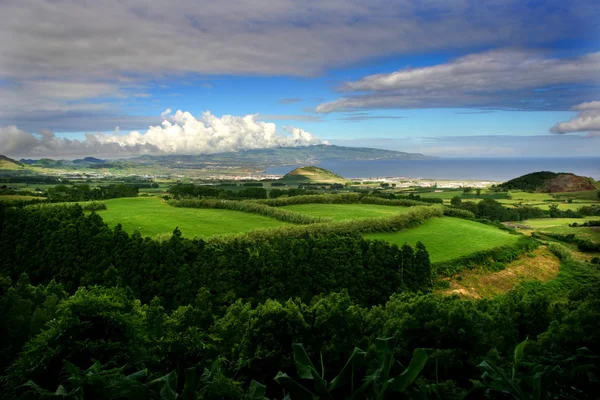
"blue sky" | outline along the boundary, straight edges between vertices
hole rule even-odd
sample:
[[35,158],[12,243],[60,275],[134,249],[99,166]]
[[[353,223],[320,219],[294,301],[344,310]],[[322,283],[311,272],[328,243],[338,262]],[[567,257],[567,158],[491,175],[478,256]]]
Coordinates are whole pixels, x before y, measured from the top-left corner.
[[7,0],[0,5],[0,152],[16,156],[46,156],[70,158],[83,155],[122,156],[141,154],[185,153],[196,154],[254,148],[322,143],[387,148],[436,155],[469,156],[595,156],[600,146],[600,6],[596,1],[502,1],[441,0],[364,1],[226,0],[218,2],[175,1],[171,3],[101,0],[87,4],[73,0],[32,2]]

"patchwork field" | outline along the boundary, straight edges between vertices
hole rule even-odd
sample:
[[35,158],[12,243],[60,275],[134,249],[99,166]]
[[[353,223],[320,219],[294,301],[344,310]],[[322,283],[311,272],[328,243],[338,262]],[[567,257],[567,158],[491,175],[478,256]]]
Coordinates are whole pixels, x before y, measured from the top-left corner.
[[421,226],[409,230],[391,233],[376,233],[364,235],[367,238],[385,240],[400,246],[406,243],[414,246],[419,240],[426,246],[432,262],[446,261],[479,251],[515,243],[520,237],[516,235],[512,235],[493,226],[456,218],[445,217],[430,219]]
[[574,234],[578,237],[585,239],[589,239],[595,242],[600,242],[600,227],[579,227],[575,228],[569,227],[569,224],[576,223],[581,224],[586,221],[595,220],[595,221],[600,220],[600,217],[586,217],[584,218],[557,218],[533,219],[522,221],[521,224],[540,232],[563,234]]
[[205,237],[221,234],[246,232],[255,229],[276,228],[287,224],[271,218],[253,214],[227,210],[213,209],[179,208],[171,207],[158,198],[152,197],[139,197],[137,198],[125,198],[103,201],[107,206],[107,210],[98,211],[98,213],[108,225],[112,227],[120,223],[125,231],[132,233],[137,230],[144,236],[153,236],[172,233],[177,226],[185,237],[190,237],[198,236]]
[[300,204],[298,205],[284,206],[280,208],[299,213],[319,217],[329,217],[335,220],[344,220],[362,218],[371,218],[388,216],[388,215],[407,212],[410,208],[404,207],[366,204]]

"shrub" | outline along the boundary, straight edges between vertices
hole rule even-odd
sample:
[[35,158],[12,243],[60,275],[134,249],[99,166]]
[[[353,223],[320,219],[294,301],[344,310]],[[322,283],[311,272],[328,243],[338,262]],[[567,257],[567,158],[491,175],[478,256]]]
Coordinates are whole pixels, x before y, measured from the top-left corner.
[[105,203],[97,202],[92,202],[84,205],[83,208],[86,211],[92,211],[105,210],[108,208],[107,207]]
[[507,266],[503,263],[501,262],[493,262],[490,266],[490,268],[491,270],[496,272],[504,270],[506,267]]
[[572,256],[569,250],[564,246],[560,244],[556,243],[550,243],[548,246],[549,250],[563,262],[567,262],[572,260]]

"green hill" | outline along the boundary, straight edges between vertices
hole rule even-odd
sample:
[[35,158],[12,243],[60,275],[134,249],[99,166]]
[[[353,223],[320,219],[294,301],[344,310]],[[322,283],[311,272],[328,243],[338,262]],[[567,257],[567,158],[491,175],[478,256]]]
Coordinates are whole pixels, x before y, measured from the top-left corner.
[[550,193],[565,192],[573,192],[593,190],[597,189],[595,182],[591,178],[580,176],[570,173],[556,173],[548,171],[541,171],[524,175],[513,179],[498,185],[499,188],[510,190],[514,190],[533,191]]
[[14,170],[21,169],[25,167],[25,164],[19,161],[15,160],[3,155],[0,155],[0,169],[7,170]]
[[294,170],[285,175],[281,180],[282,182],[299,183],[331,183],[329,184],[338,183],[343,184],[349,180],[328,170],[313,166],[307,166],[305,167],[301,167]]

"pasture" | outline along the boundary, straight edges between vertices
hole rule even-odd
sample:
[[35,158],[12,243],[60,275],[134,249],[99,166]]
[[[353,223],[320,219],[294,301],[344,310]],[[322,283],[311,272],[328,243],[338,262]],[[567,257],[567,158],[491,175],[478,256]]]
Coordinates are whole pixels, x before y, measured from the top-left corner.
[[479,251],[516,243],[519,237],[492,226],[457,218],[444,217],[429,219],[421,226],[407,230],[391,233],[380,233],[366,234],[365,238],[384,240],[401,246],[405,243],[414,246],[419,240],[425,245],[430,255],[431,262],[435,263],[453,259]]
[[529,227],[533,230],[543,233],[568,234],[574,234],[578,237],[584,239],[589,239],[595,242],[600,242],[600,228],[596,227],[576,227],[578,228],[569,227],[569,224],[576,223],[581,224],[586,221],[595,220],[595,221],[600,220],[600,217],[587,217],[583,218],[555,218],[533,219],[522,221],[521,224]]
[[411,208],[407,207],[365,204],[299,204],[297,205],[284,206],[280,208],[299,213],[319,217],[329,217],[336,221],[361,218],[372,218],[388,216],[392,214],[407,212]]
[[120,222],[126,232],[131,233],[137,230],[144,236],[152,237],[163,234],[170,234],[177,226],[185,237],[207,237],[221,234],[240,233],[256,229],[275,228],[288,224],[271,218],[253,214],[235,211],[219,209],[174,208],[155,197],[138,197],[136,198],[123,198],[101,201],[107,205],[107,210],[98,211],[98,213],[109,226],[114,227]]

